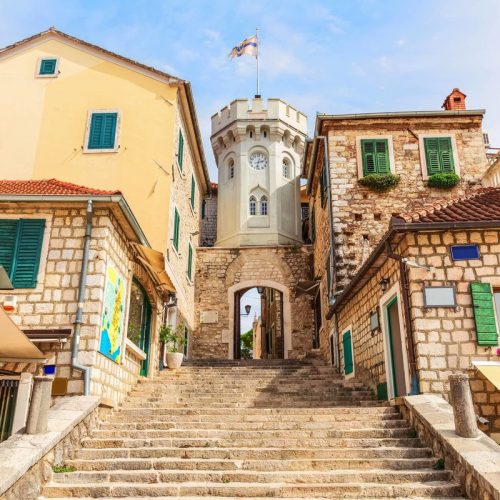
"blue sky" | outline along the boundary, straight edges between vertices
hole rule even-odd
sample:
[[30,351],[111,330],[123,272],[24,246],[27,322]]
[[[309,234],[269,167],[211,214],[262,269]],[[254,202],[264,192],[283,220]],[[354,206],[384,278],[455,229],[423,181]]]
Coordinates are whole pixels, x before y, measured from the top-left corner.
[[316,112],[337,113],[439,109],[446,94],[454,87],[460,87],[468,96],[468,108],[487,108],[484,127],[495,146],[500,146],[500,74],[498,25],[500,0],[362,0],[255,0],[244,2],[221,0],[0,0],[0,46],[6,45],[52,26],[93,43],[192,81],[207,159],[214,179],[216,175],[209,140],[211,115],[234,98],[252,96],[255,92],[255,61],[248,56],[229,62],[227,55],[233,46],[254,32],[256,25],[261,29],[261,92],[264,97],[281,97],[307,114],[311,134]]

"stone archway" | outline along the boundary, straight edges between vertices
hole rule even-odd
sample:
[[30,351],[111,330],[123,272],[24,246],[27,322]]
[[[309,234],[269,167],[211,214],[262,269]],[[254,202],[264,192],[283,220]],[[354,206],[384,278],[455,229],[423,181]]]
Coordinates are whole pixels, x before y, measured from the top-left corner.
[[[291,322],[291,314],[290,293],[289,288],[275,281],[263,279],[254,279],[240,282],[228,288],[229,320],[229,332],[234,333],[235,329],[235,299],[241,290],[257,287],[271,288],[282,293],[283,309],[283,353],[284,359],[288,359],[288,351],[292,349]],[[234,343],[229,341],[228,350],[228,359],[234,359]]]

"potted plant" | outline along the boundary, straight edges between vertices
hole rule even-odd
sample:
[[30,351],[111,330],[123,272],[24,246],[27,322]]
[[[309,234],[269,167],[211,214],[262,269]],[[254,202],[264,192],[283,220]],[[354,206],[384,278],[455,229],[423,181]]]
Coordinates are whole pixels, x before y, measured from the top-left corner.
[[182,364],[184,355],[181,348],[185,345],[184,332],[185,326],[181,322],[174,331],[171,325],[163,325],[160,329],[159,336],[164,348],[166,351],[166,357],[167,367],[170,369],[174,369],[179,368]]
[[385,191],[394,187],[400,182],[400,176],[389,173],[387,174],[370,174],[358,180],[359,184],[379,192]]
[[454,173],[437,173],[432,175],[428,179],[428,186],[441,189],[451,189],[457,185],[460,181],[460,177]]

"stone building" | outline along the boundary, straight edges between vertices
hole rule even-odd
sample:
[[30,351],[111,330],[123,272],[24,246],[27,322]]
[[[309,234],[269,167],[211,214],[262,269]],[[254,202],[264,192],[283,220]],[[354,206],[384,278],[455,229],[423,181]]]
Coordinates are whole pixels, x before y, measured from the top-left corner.
[[191,87],[188,82],[52,28],[0,50],[0,105],[3,115],[0,125],[0,148],[2,155],[0,179],[55,179],[105,190],[120,190],[126,198],[149,245],[166,257],[165,266],[176,293],[176,306],[170,310],[168,322],[183,323],[191,330],[194,325],[194,272],[200,227],[201,200],[209,191],[209,180]]
[[[158,328],[164,319],[165,306],[173,289],[163,266],[163,257],[147,246],[146,239],[124,197],[119,191],[96,190],[52,179],[44,181],[0,181],[0,264],[6,272],[12,287],[3,283],[0,292],[0,304],[10,311],[9,316],[39,348],[47,358],[47,365],[55,367],[54,395],[90,393],[101,396],[102,404],[116,407],[141,376],[152,377],[158,369]],[[13,371],[33,371],[36,365],[8,364],[3,367]],[[87,272],[81,277],[87,234],[89,239]],[[85,286],[85,296],[78,297],[82,279]],[[73,343],[76,343],[76,354],[72,360]],[[87,383],[83,374],[85,370],[89,374]],[[78,310],[81,301],[82,311]]]
[[213,182],[211,184],[211,190],[210,194],[205,196],[202,201],[201,216],[200,243],[202,247],[210,247],[214,246],[217,236],[217,200],[218,184]]
[[[314,138],[306,143],[303,170],[309,196],[309,235],[313,242],[314,268],[317,289],[315,337],[325,357],[331,360],[335,342],[332,308],[338,294],[344,289],[383,236],[393,215],[413,210],[426,203],[458,196],[481,185],[481,179],[487,167],[482,128],[483,110],[465,110],[465,95],[454,91],[446,100],[448,108],[443,111],[418,111],[377,113],[346,115],[317,115]],[[435,181],[436,175],[459,183],[445,188],[431,187],[431,176]],[[390,182],[378,190],[374,181]],[[460,102],[455,102],[453,97],[460,97]]]
[[500,442],[500,362],[498,344],[500,309],[500,188],[485,188],[451,201],[427,205],[415,212],[392,217],[388,231],[331,308],[338,324],[340,367],[346,377],[354,376],[377,391],[381,400],[407,394],[434,393],[447,397],[449,374],[466,371],[469,375],[477,414],[489,421],[484,429]]
[[[199,248],[196,275],[196,301],[199,311],[197,326],[192,339],[192,355],[197,358],[239,358],[240,297],[249,290],[258,287],[263,296],[274,296],[279,303],[280,325],[272,330],[266,345],[276,347],[261,354],[267,357],[301,358],[312,349],[310,333],[313,323],[310,297],[299,293],[297,288],[302,281],[310,279],[312,260],[309,246],[302,246],[302,232],[300,178],[300,166],[306,132],[306,116],[279,99],[264,100],[256,98],[250,102],[244,99],[237,99],[212,117],[212,144],[219,171],[217,198],[217,237],[214,248]],[[209,233],[208,206],[206,202],[207,226],[203,234]],[[209,236],[201,240],[214,241]]]

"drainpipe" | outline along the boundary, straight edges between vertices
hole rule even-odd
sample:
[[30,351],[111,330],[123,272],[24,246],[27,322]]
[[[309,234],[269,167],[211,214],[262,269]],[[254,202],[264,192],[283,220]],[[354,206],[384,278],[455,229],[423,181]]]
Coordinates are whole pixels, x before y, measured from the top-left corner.
[[84,237],[84,242],[82,264],[80,274],[77,302],[77,308],[75,321],[75,325],[72,342],[71,367],[83,373],[84,381],[84,395],[88,396],[90,392],[90,367],[82,365],[78,363],[78,358],[81,326],[83,322],[83,306],[85,298],[86,282],[87,278],[89,254],[92,226],[93,204],[92,200],[87,200],[86,225],[86,229]]
[[413,328],[411,320],[411,313],[409,287],[408,271],[408,267],[406,264],[406,258],[400,255],[394,253],[388,241],[386,241],[386,251],[389,258],[399,261],[400,275],[400,282],[402,290],[403,305],[404,313],[405,325],[407,333],[409,357],[409,362],[411,369],[412,384],[411,385],[411,395],[420,394],[416,363]]

